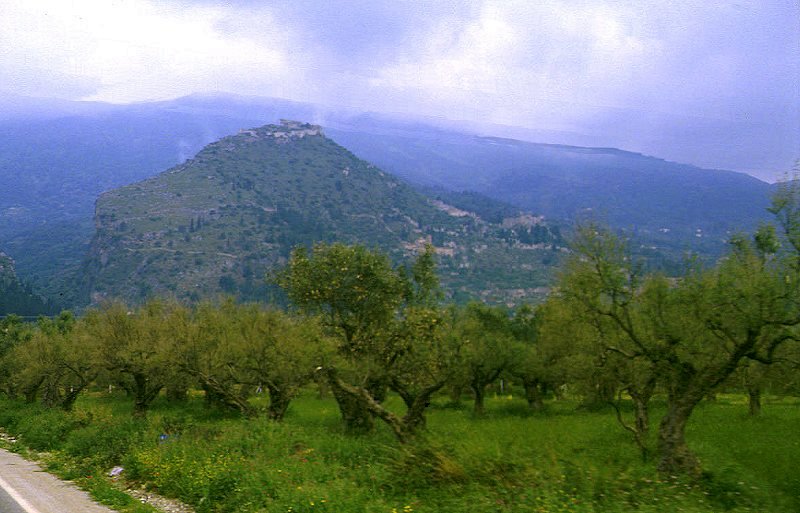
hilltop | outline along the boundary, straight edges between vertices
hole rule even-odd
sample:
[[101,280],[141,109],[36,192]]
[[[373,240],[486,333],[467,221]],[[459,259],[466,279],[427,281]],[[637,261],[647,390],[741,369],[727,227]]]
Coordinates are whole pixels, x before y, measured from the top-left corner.
[[488,222],[477,214],[421,194],[401,180],[360,159],[325,136],[320,126],[284,120],[279,124],[244,130],[208,145],[193,158],[154,177],[104,193],[97,200],[95,219],[96,230],[84,268],[84,290],[93,303],[111,296],[137,302],[155,293],[193,300],[225,292],[246,299],[266,299],[265,273],[283,264],[294,246],[326,242],[360,243],[383,250],[399,263],[430,243],[439,254],[442,279],[451,297],[458,299],[470,297],[506,302],[540,298],[546,291],[552,264],[558,259],[562,242],[558,230],[549,226],[544,219],[519,211],[498,223]]

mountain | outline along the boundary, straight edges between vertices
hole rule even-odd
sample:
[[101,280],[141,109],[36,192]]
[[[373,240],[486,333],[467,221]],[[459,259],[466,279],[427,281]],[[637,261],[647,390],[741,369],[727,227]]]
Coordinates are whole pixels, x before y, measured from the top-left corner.
[[172,112],[138,113],[129,110],[90,116],[71,116],[52,119],[16,120],[0,122],[0,179],[4,184],[0,191],[0,242],[15,259],[20,273],[52,294],[70,291],[69,278],[79,267],[92,235],[92,218],[95,200],[101,192],[151,176],[191,156],[204,144],[238,127],[238,123],[224,127],[224,131],[208,133],[203,119]]
[[30,287],[20,282],[16,274],[13,260],[0,250],[0,316],[15,314],[23,316],[51,315],[57,312],[56,305],[35,294]]
[[0,244],[15,258],[18,272],[42,290],[52,295],[71,296],[74,290],[74,279],[93,233],[92,219],[95,200],[100,193],[150,177],[195,155],[204,145],[247,126],[263,124],[288,114],[307,118],[313,115],[314,107],[281,100],[254,101],[250,99],[198,95],[172,101],[122,105],[13,97],[0,98],[0,214]]
[[[362,158],[447,202],[467,201],[460,208],[475,209],[488,198],[556,220],[565,227],[577,217],[591,216],[632,233],[644,249],[668,254],[668,259],[678,262],[686,249],[711,257],[718,255],[729,232],[750,229],[763,219],[772,186],[738,173],[705,170],[619,150],[534,143],[476,135],[453,121],[369,114],[277,99],[218,95],[195,95],[170,101],[120,105],[13,98],[0,100],[0,244],[15,260],[17,273],[40,292],[70,303],[77,300],[77,276],[95,229],[92,223],[95,199],[103,192],[148,178],[193,156],[207,144],[244,128],[277,122],[279,118],[305,119],[324,126],[327,136]],[[486,133],[503,128],[487,124],[470,128]],[[542,132],[542,137],[558,136]]]
[[395,262],[403,262],[429,242],[435,246],[440,258],[440,274],[451,298],[475,297],[504,303],[540,298],[546,291],[553,263],[559,258],[562,241],[558,229],[549,227],[544,220],[518,211],[498,224],[487,222],[475,214],[424,196],[397,178],[360,159],[325,136],[319,126],[283,120],[282,125],[270,125],[241,131],[208,145],[193,158],[154,177],[104,193],[97,200],[95,219],[96,231],[84,269],[84,290],[93,303],[112,296],[136,302],[154,294],[193,300],[228,292],[246,299],[265,299],[268,294],[264,278],[267,272],[285,263],[291,250],[298,245],[310,246],[317,242],[361,243],[389,253]]
[[705,169],[611,148],[590,148],[536,143],[442,131],[384,130],[368,132],[356,130],[331,130],[331,136],[359,156],[415,184],[448,190],[477,192],[499,201],[552,218],[569,220],[594,219],[631,233],[643,244],[678,253],[688,250],[718,256],[731,232],[751,230],[769,217],[766,210],[775,187],[743,173]]

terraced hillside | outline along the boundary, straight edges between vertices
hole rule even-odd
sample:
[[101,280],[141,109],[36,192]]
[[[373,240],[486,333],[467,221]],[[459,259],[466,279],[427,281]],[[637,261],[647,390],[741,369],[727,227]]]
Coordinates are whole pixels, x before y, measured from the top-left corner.
[[355,157],[352,153],[325,137],[320,126],[284,121],[280,124],[245,130],[206,146],[197,156],[150,179],[107,192],[98,199],[96,209],[96,231],[84,268],[84,291],[93,302],[112,296],[136,302],[156,293],[194,300],[224,292],[248,299],[266,299],[269,294],[264,275],[284,263],[293,247],[331,241],[357,242],[386,251],[399,263],[430,242],[440,255],[441,275],[450,295],[456,299],[472,297],[511,303],[543,296],[551,268],[561,253],[561,235],[541,218],[522,213],[491,224],[475,214],[422,195],[398,179]]

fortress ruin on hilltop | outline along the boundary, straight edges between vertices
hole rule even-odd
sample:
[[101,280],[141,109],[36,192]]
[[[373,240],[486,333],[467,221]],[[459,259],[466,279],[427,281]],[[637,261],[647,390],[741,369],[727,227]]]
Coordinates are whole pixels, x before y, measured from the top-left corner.
[[256,139],[273,138],[279,141],[283,140],[296,139],[302,138],[308,136],[320,136],[324,135],[323,130],[321,126],[292,120],[280,119],[280,125],[267,125],[263,127],[250,129],[243,129],[239,131],[239,135],[247,136]]

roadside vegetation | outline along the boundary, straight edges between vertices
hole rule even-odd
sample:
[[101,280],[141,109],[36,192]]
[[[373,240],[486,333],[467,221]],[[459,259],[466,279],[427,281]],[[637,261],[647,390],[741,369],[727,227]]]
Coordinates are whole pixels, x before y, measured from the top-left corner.
[[68,312],[32,325],[10,316],[0,324],[0,389],[4,394],[0,425],[35,450],[48,452],[52,467],[92,488],[113,489],[103,477],[113,466],[123,466],[125,479],[180,499],[202,511],[795,511],[800,509],[800,472],[790,464],[800,456],[798,394],[800,362],[800,208],[798,190],[789,184],[773,198],[776,226],[762,225],[753,236],[733,235],[728,254],[712,267],[688,261],[683,276],[670,278],[644,270],[624,241],[599,225],[579,228],[556,289],[544,304],[507,309],[474,302],[463,306],[443,304],[432,246],[407,265],[395,266],[385,254],[359,246],[324,244],[294,250],[285,267],[267,278],[283,289],[294,307],[290,310],[223,299],[191,305],[157,298],[137,307],[112,301],[77,317]]
[[[141,483],[164,495],[179,498],[199,511],[281,512],[294,511],[376,512],[575,511],[666,511],[707,512],[730,511],[798,511],[800,474],[794,463],[800,456],[796,435],[800,419],[800,406],[796,399],[769,396],[760,417],[749,417],[746,402],[740,394],[720,394],[714,403],[702,403],[688,429],[691,444],[705,465],[701,479],[657,474],[652,461],[643,462],[638,451],[618,425],[613,412],[578,409],[579,399],[546,400],[542,412],[530,412],[519,388],[488,396],[484,415],[476,418],[467,399],[455,404],[446,397],[437,397],[431,406],[425,440],[400,446],[387,428],[357,437],[344,432],[333,397],[320,398],[316,390],[304,391],[294,402],[280,424],[263,417],[247,418],[206,408],[204,399],[195,393],[181,406],[161,396],[144,420],[130,417],[130,402],[122,392],[93,392],[82,396],[71,413],[3,400],[0,421],[26,445],[42,452],[52,471],[77,482],[119,510],[137,506],[104,477],[116,464],[125,468],[120,477],[130,486]],[[400,408],[402,402],[392,397],[388,405]],[[663,401],[657,401],[653,412],[663,412]],[[260,395],[252,403],[266,408]]]

